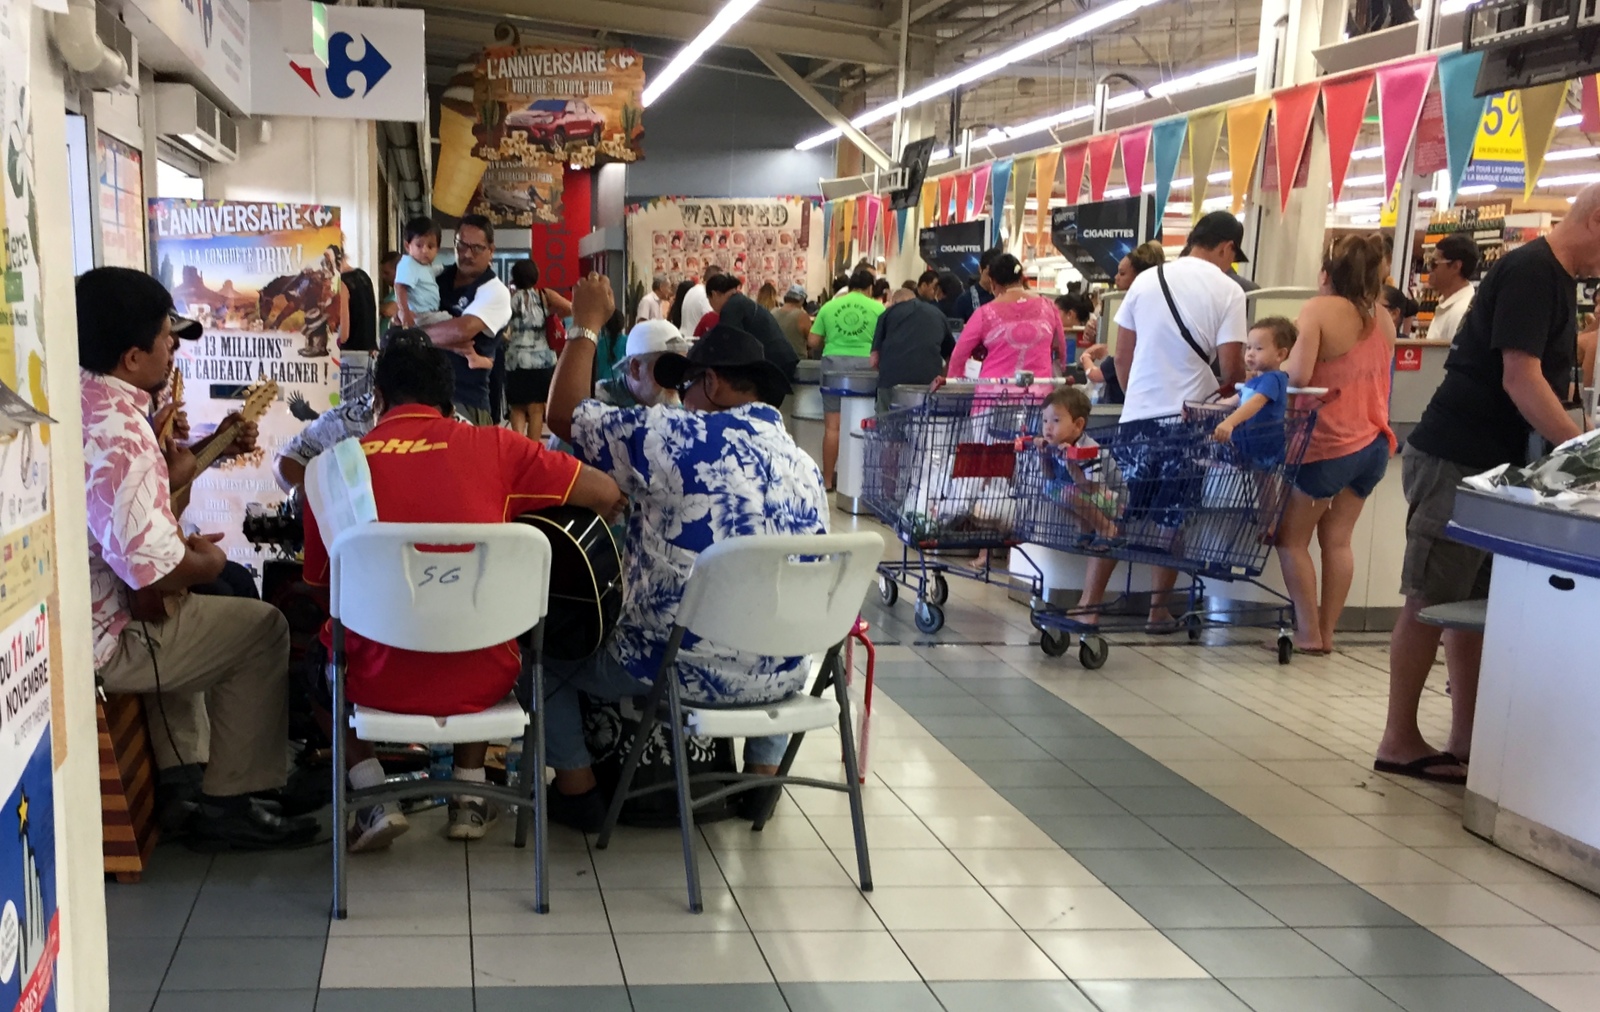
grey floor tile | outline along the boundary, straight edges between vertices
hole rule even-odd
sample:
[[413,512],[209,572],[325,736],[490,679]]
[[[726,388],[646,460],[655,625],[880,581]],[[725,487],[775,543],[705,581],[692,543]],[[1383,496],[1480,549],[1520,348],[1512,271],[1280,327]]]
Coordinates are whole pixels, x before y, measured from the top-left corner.
[[270,891],[209,886],[201,890],[189,920],[188,935],[196,937],[326,937],[329,927],[331,895],[328,887],[312,891]]
[[1041,761],[970,761],[966,764],[987,783],[996,789],[1010,787],[1055,788],[1086,787],[1087,783],[1061,763],[1047,756]]
[[105,892],[108,937],[152,935],[176,937],[181,936],[200,889],[200,882],[153,886],[143,882],[129,885],[107,884]]
[[1166,842],[1162,836],[1136,817],[1128,815],[1102,816],[1069,816],[1041,817],[1034,819],[1035,823],[1057,843],[1070,851],[1081,849],[1103,849],[1154,848],[1163,846]]
[[1493,974],[1491,970],[1423,927],[1393,927],[1307,928],[1299,933],[1360,976],[1464,976]]
[[1377,926],[1412,927],[1414,922],[1357,886],[1346,885],[1306,885],[1250,886],[1242,887],[1244,892],[1291,927],[1354,927]]
[[1050,758],[1048,754],[1036,744],[1020,736],[1001,737],[941,737],[941,743],[959,758],[965,761],[1001,760],[1006,761],[1038,761]]
[[128,888],[158,887],[188,885],[197,888],[205,880],[212,865],[214,855],[191,851],[177,842],[165,841],[157,846],[138,883],[130,884]]
[[972,695],[991,701],[1007,698],[1032,700],[1039,704],[1036,713],[1066,713],[1079,714],[1078,710],[1030,679],[1023,677],[1014,679],[978,678],[956,678],[952,680],[968,690]]
[[1105,735],[1058,735],[1038,736],[1033,739],[1052,756],[1066,762],[1075,763],[1080,761],[1091,763],[1131,762],[1147,763],[1151,762],[1138,749],[1119,738]]
[[1349,971],[1297,933],[1287,928],[1220,929],[1168,930],[1167,936],[1213,976],[1218,978],[1289,977],[1334,977],[1349,976]]
[[925,667],[919,673],[893,677],[883,676],[881,663],[875,674],[874,686],[881,688],[897,701],[906,698],[928,697],[936,695],[970,699],[969,693],[961,686],[931,667]]
[[1442,978],[1438,977],[1368,977],[1368,982],[1381,991],[1407,1012],[1556,1012],[1551,1007],[1511,982],[1501,977]]
[[1232,886],[1124,886],[1116,888],[1117,894],[1154,926],[1161,929],[1206,928],[1280,927],[1279,921]]
[[182,941],[174,957],[163,990],[263,990],[316,988],[320,981],[326,941],[320,938],[206,938],[191,936]]
[[147,989],[127,990],[113,989],[110,993],[109,1012],[150,1012],[158,994],[154,988]]
[[1178,787],[1107,787],[1105,793],[1130,813],[1140,816],[1236,816],[1235,811],[1197,786]]
[[1065,816],[1122,816],[1126,814],[1116,802],[1097,789],[1085,787],[1073,788],[1008,787],[997,790],[1002,796],[1024,814],[1030,817]]
[[895,698],[897,703],[908,713],[921,722],[923,717],[938,716],[978,716],[991,717],[996,715],[982,700],[963,695],[924,695],[911,694]]
[[[1080,728],[1076,709],[1043,690],[1039,693],[1021,692],[987,693],[973,686],[972,693],[995,712],[1007,717],[1014,726],[1024,733],[1030,735],[1060,734],[1063,720],[1073,720],[1072,727],[1076,730]],[[1008,687],[1011,683],[991,682]],[[972,682],[961,683],[971,686]]]
[[1250,1012],[1248,1007],[1218,982],[1209,980],[1108,980],[1083,982],[1080,986],[1102,1012]]
[[1277,837],[1242,815],[1231,814],[1216,816],[1194,815],[1151,816],[1145,819],[1148,825],[1174,844],[1183,848],[1217,848],[1238,847],[1270,849],[1275,846],[1286,847]]
[[1184,885],[1221,885],[1222,880],[1185,853],[1171,846],[1157,849],[1109,850],[1085,850],[1073,856],[1103,883],[1109,886]]
[[[320,991],[315,1012],[372,1012],[377,1009],[386,1012],[474,1012],[474,996],[471,988],[419,988],[415,989],[327,989]],[[481,994],[489,995],[498,989],[485,989]],[[521,1006],[533,1010],[541,1006]]]
[[[781,983],[780,987],[791,1012],[903,1012],[942,1012],[942,1007],[927,984],[919,982],[872,982],[868,983]],[[479,1012],[485,1012],[480,1004]]]
[[1021,733],[1011,726],[1003,717],[991,713],[986,715],[912,715],[930,733],[942,739],[953,737],[993,737],[997,738],[1022,737]]
[[1342,979],[1240,979],[1224,981],[1225,985],[1246,1002],[1253,1012],[1307,1012],[1400,1012],[1399,1007],[1364,981],[1352,978]]
[[475,997],[475,1012],[570,1012],[575,1009],[584,1012],[630,1012],[632,1007],[626,986],[616,986],[512,988],[478,988]]
[[634,986],[629,989],[634,1012],[787,1012],[788,1007],[777,984],[666,985]]
[[149,990],[153,992],[161,987],[179,942],[176,936],[113,936],[108,939],[110,987],[115,990],[138,991]]
[[1048,703],[1041,704],[1039,700],[1029,700],[1031,708],[1026,714],[1012,713],[1007,715],[1007,719],[1020,731],[1030,737],[1042,741],[1048,739],[1097,739],[1111,741],[1120,741],[1101,725],[1063,703],[1064,710],[1051,710]]
[[978,981],[974,982],[939,982],[930,985],[947,1012],[992,1012],[1003,1009],[1027,1010],[1031,1012],[1095,1012],[1094,1004],[1070,981]]
[[1255,885],[1346,885],[1346,880],[1320,863],[1297,850],[1276,846],[1265,848],[1231,848],[1223,849],[1189,848],[1189,853],[1228,882],[1238,886]]
[[232,1012],[314,1012],[317,1006],[317,992],[313,989],[287,991],[163,991],[155,1003],[153,1012],[216,1012],[222,1008]]
[[332,870],[329,850],[325,845],[298,850],[274,852],[230,853],[215,855],[205,884],[277,891],[311,891],[330,888]]
[[1137,786],[1177,787],[1188,786],[1189,782],[1154,760],[1143,757],[1141,753],[1139,758],[1125,761],[1107,760],[1068,760],[1067,765],[1091,784],[1098,787]]

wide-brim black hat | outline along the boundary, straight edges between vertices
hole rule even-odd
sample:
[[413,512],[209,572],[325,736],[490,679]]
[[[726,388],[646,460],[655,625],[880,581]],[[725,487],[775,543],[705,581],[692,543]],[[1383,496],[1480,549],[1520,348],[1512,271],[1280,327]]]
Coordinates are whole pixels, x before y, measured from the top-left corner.
[[790,382],[778,367],[766,359],[761,341],[750,333],[730,326],[718,325],[694,342],[687,354],[663,353],[656,360],[653,371],[655,382],[665,389],[676,389],[692,367],[747,375],[755,381],[760,400],[776,407],[793,391]]

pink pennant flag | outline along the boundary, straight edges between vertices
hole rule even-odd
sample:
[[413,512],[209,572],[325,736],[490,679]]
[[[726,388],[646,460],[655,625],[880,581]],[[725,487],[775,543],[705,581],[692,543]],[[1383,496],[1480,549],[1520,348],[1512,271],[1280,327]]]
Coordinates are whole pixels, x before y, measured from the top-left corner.
[[1088,145],[1080,143],[1063,149],[1062,158],[1065,174],[1066,198],[1069,206],[1077,205],[1081,196],[1083,180],[1088,153]]
[[1380,130],[1382,139],[1386,194],[1392,194],[1414,136],[1434,71],[1436,56],[1429,55],[1402,63],[1378,68],[1377,73]]
[[965,222],[971,219],[970,202],[973,178],[973,174],[971,170],[957,174],[956,183],[955,199],[956,203],[955,220],[959,222]]
[[1142,193],[1144,174],[1152,131],[1152,123],[1122,131],[1119,135],[1124,173],[1129,194],[1136,197]]
[[876,196],[867,196],[866,201],[866,225],[863,237],[863,248],[870,253],[874,246],[879,226],[882,203]]
[[1089,139],[1088,150],[1091,201],[1103,201],[1114,161],[1117,147],[1117,134],[1104,134]]
[[984,214],[988,200],[992,163],[987,162],[973,170],[972,199],[972,217],[976,218]]

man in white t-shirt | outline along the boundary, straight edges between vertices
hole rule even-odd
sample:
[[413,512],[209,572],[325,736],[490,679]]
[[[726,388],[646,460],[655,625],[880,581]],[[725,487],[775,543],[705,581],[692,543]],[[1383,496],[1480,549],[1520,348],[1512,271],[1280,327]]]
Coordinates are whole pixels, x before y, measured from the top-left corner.
[[[1245,377],[1243,345],[1247,332],[1244,291],[1229,275],[1232,264],[1242,260],[1243,227],[1231,213],[1220,211],[1203,216],[1190,234],[1188,255],[1138,275],[1117,312],[1116,364],[1125,390],[1121,426],[1146,425],[1146,436],[1112,449],[1129,489],[1122,536],[1153,553],[1175,552],[1186,511],[1195,505],[1201,483],[1193,473],[1194,463],[1173,445],[1182,439],[1170,418],[1181,413],[1186,402],[1207,400],[1223,386],[1230,387]],[[1177,570],[1156,566],[1147,630],[1160,633],[1178,628],[1165,602],[1176,581]],[[1080,607],[1093,608],[1101,603],[1115,563],[1097,558],[1090,563]],[[1098,616],[1088,612],[1082,618],[1092,623]]]
[[721,268],[714,264],[707,264],[701,280],[684,295],[679,330],[683,336],[692,338],[702,317],[712,312],[705,282],[722,273]]
[[1433,266],[1429,272],[1429,286],[1438,293],[1439,299],[1426,335],[1429,340],[1453,341],[1465,321],[1475,293],[1469,279],[1477,268],[1480,256],[1477,242],[1471,235],[1456,233],[1444,237],[1436,246]]
[[639,302],[636,315],[636,322],[664,319],[667,306],[673,291],[672,284],[666,274],[655,274],[652,279],[652,289]]
[[[456,264],[439,275],[440,307],[455,318],[422,327],[436,345],[452,345],[469,338],[476,354],[492,361],[498,334],[509,324],[512,315],[510,291],[493,271],[492,259],[495,250],[493,224],[482,215],[466,215],[457,227],[455,242]],[[453,405],[457,413],[478,425],[494,425],[490,400],[490,368],[475,368],[464,355],[449,355],[456,378]]]

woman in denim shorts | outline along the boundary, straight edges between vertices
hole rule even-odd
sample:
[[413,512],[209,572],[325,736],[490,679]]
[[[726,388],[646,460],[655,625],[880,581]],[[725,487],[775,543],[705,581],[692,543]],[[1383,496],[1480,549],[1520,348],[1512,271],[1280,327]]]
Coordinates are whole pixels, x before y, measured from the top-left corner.
[[[1351,537],[1367,498],[1381,481],[1396,444],[1389,426],[1388,409],[1395,330],[1390,316],[1377,308],[1388,257],[1381,237],[1349,236],[1335,242],[1324,261],[1319,294],[1304,305],[1297,320],[1299,336],[1284,366],[1293,386],[1327,388],[1276,537],[1280,567],[1296,614],[1295,646],[1300,652],[1326,654],[1332,651],[1334,631],[1354,577]],[[1321,552],[1321,601],[1319,607],[1316,569],[1308,549],[1315,534]]]

